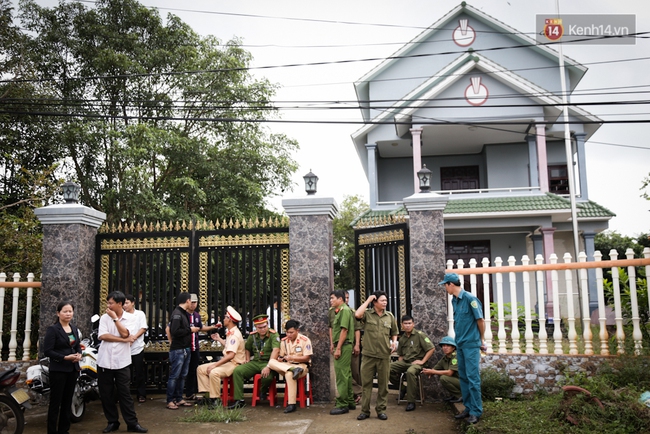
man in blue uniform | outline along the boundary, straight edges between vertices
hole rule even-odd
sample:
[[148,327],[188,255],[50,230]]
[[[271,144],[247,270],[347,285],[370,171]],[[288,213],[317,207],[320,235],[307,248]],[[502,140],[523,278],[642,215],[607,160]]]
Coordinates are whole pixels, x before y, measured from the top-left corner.
[[452,303],[454,314],[454,326],[460,384],[465,410],[454,417],[458,419],[467,418],[467,423],[476,424],[482,414],[481,383],[479,367],[481,349],[486,349],[483,339],[484,329],[483,309],[480,300],[461,288],[459,276],[455,273],[446,273],[444,279],[439,284],[444,286],[448,294],[453,295]]

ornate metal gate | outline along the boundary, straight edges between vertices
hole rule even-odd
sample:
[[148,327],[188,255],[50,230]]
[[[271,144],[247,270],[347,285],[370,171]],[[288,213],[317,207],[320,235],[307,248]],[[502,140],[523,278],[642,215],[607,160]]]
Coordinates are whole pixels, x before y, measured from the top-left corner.
[[[252,316],[270,311],[270,324],[286,320],[289,309],[289,250],[288,219],[262,220],[209,222],[144,225],[124,225],[100,228],[96,243],[97,254],[95,310],[102,314],[106,308],[106,296],[115,289],[135,296],[137,308],[145,312],[149,327],[146,337],[146,352],[148,384],[158,390],[164,390],[167,374],[166,358],[169,346],[165,332],[176,297],[182,290],[198,294],[200,315],[206,324],[216,321],[228,305],[235,307],[243,317],[242,331],[245,335],[252,330]],[[209,341],[201,341],[202,353],[215,355],[217,348]],[[277,300],[277,309],[273,309],[273,302]]]
[[381,290],[386,292],[388,296],[388,308],[395,316],[398,322],[402,315],[411,314],[410,270],[409,259],[408,226],[403,216],[396,216],[392,215],[379,218],[365,219],[360,219],[355,227],[355,246],[358,266],[357,279],[357,298],[361,304],[372,292]]

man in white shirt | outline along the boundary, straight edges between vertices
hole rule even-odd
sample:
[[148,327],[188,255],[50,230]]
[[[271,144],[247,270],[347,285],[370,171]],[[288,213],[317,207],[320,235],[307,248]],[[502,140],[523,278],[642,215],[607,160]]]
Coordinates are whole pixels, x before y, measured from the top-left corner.
[[148,328],[146,316],[143,311],[135,309],[135,297],[129,293],[124,304],[124,310],[133,315],[134,328],[130,336],[131,344],[131,354],[132,364],[134,368],[135,384],[137,392],[137,398],[140,403],[146,402],[146,379],[144,357],[144,334]]
[[119,417],[115,397],[119,400],[122,416],[126,423],[128,432],[147,433],[147,429],[142,427],[138,422],[129,388],[130,388],[131,342],[131,329],[134,325],[133,316],[124,310],[125,295],[119,291],[113,291],[107,297],[107,309],[100,319],[98,335],[102,343],[99,348],[97,357],[98,373],[98,385],[104,413],[109,425],[102,432],[107,433],[119,430]]

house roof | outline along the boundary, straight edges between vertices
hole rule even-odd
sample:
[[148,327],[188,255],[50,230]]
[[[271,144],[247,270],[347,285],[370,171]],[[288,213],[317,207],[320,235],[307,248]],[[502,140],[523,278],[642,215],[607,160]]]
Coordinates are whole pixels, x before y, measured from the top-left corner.
[[[539,44],[532,38],[520,32],[499,20],[475,8],[463,1],[444,16],[422,32],[411,41],[402,47],[354,83],[357,95],[360,100],[367,100],[367,94],[369,83],[379,74],[403,57],[408,56],[409,52],[433,34],[439,31],[459,14],[465,13],[483,22],[501,32],[507,34],[521,45],[530,45],[531,48],[540,52],[547,57],[559,60],[559,53],[545,45]],[[567,70],[571,78],[570,83],[572,91],[586,72],[587,68],[583,65],[567,56],[563,56]]]
[[[570,212],[570,200],[566,198],[550,193],[540,195],[491,197],[481,198],[456,199],[449,200],[443,212],[443,216],[449,217],[453,216],[464,215],[468,218],[479,215],[492,216],[508,214],[514,215],[533,212]],[[359,227],[379,226],[382,221],[392,222],[397,216],[403,217],[409,215],[404,207],[391,210],[370,210],[360,216],[352,222],[350,226]],[[613,218],[615,214],[608,209],[592,201],[576,202],[578,219],[587,219],[596,218],[600,220]]]

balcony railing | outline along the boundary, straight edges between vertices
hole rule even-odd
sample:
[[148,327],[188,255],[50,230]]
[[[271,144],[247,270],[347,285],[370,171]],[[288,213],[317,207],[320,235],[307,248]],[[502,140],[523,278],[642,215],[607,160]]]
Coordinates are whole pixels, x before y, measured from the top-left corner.
[[[586,262],[587,256],[583,251],[578,256],[578,262],[573,262],[570,254],[565,254],[561,264],[555,254],[550,255],[548,265],[539,254],[532,265],[527,255],[521,258],[521,264],[517,265],[514,257],[508,258],[508,265],[504,266],[501,258],[497,257],[492,267],[486,257],[481,261],[482,267],[478,268],[476,260],[471,259],[467,268],[462,260],[458,261],[455,269],[452,261],[447,261],[447,271],[469,276],[470,288],[464,288],[477,296],[477,279],[482,278],[485,327],[484,336],[489,353],[532,354],[610,354],[610,333],[607,328],[607,308],[614,308],[615,326],[614,338],[618,355],[625,353],[626,329],[632,328],[631,337],[635,354],[640,354],[643,348],[643,337],[640,311],[647,319],[650,302],[650,293],[647,289],[647,277],[650,273],[650,248],[644,248],[643,258],[635,258],[631,248],[626,251],[626,259],[618,261],[616,250],[609,251],[611,260],[602,262],[602,254],[597,250],[594,255],[594,261]],[[640,281],[647,292],[648,300],[643,300],[642,311],[639,306],[636,267],[645,267],[645,279]],[[611,285],[613,289],[613,306],[607,306],[605,297],[604,270],[611,270]],[[598,308],[598,325],[592,332],[590,302]],[[450,295],[448,302],[448,318],[449,332],[453,337],[453,312]],[[588,272],[594,268],[596,295],[590,295]],[[624,288],[619,276],[619,269],[627,271],[629,288]],[[509,290],[509,305],[516,315],[506,313],[504,295],[505,289]],[[496,294],[495,308],[491,307],[490,288],[493,284]],[[533,316],[537,316],[538,332],[533,330]],[[523,316],[519,298],[523,294]],[[625,306],[621,289],[625,289]],[[536,310],[533,301],[538,300]]]
[[[41,282],[34,282],[34,277],[33,273],[28,273],[26,282],[20,282],[21,277],[19,273],[13,273],[13,281],[7,282],[7,275],[4,273],[0,273],[0,337],[4,335],[4,327],[5,313],[8,313],[4,306],[11,306],[10,330],[10,339],[8,345],[8,361],[17,361],[17,352],[22,351],[22,360],[26,361],[30,360],[30,356],[32,324],[32,312],[34,293],[34,289],[40,290]],[[6,300],[9,295],[6,290],[13,288],[11,301]],[[19,323],[25,327],[21,329],[22,338],[19,343]],[[23,311],[24,319],[24,324],[20,319],[19,311]],[[0,351],[3,351],[3,340],[0,339]]]

